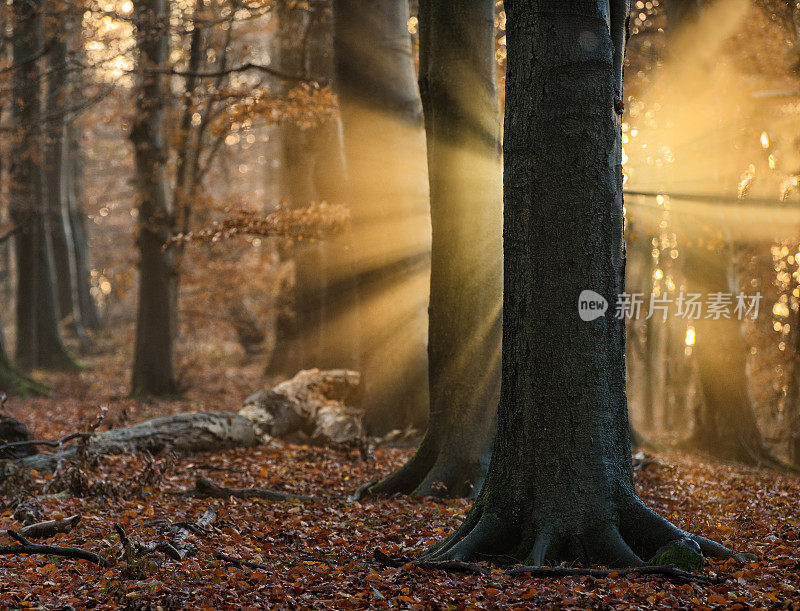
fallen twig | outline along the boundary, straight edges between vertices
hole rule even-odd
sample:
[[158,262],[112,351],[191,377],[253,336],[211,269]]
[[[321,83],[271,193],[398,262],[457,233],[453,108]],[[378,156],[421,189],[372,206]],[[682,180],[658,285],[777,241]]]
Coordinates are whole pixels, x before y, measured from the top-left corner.
[[32,542],[17,532],[8,529],[7,534],[21,544],[17,545],[5,546],[0,546],[0,555],[30,555],[37,554],[52,555],[76,559],[82,559],[104,567],[108,565],[106,560],[94,553],[75,547],[66,547],[38,544]]
[[215,552],[214,557],[231,565],[240,566],[256,569],[269,570],[272,568],[267,565],[235,558],[220,552]]
[[252,498],[256,498],[273,501],[296,500],[314,501],[322,500],[317,497],[281,492],[258,488],[228,488],[217,485],[204,478],[201,478],[196,481],[195,489],[188,494],[200,498],[215,498],[226,499],[231,497],[247,499]]
[[80,432],[68,435],[57,441],[43,440],[27,440],[11,442],[1,445],[0,446],[0,452],[8,449],[33,445],[39,445],[56,448],[60,448],[65,444],[76,439],[81,439],[90,437],[95,433],[87,432]]
[[18,535],[30,538],[48,538],[60,533],[68,533],[79,523],[81,516],[77,514],[67,518],[41,522],[20,528],[17,532]]

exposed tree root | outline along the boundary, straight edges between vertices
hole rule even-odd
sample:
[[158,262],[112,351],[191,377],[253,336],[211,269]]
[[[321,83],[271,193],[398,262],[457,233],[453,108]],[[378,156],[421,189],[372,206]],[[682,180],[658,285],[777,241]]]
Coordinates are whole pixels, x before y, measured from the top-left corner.
[[615,516],[602,517],[599,511],[581,519],[555,516],[549,519],[522,520],[510,510],[502,514],[489,511],[478,501],[458,530],[422,555],[421,560],[427,562],[440,562],[484,560],[503,565],[521,563],[526,565],[541,566],[564,563],[616,567],[637,567],[655,565],[666,547],[683,545],[688,562],[702,562],[703,555],[721,558],[733,558],[742,562],[754,559],[754,555],[735,553],[724,546],[701,536],[688,533],[675,526],[649,509],[638,498],[632,497],[620,504]]
[[9,530],[7,534],[14,539],[19,542],[19,545],[5,546],[0,546],[0,555],[30,555],[35,554],[52,555],[76,559],[82,559],[91,562],[100,566],[107,566],[107,561],[96,554],[76,547],[66,547],[38,544],[32,542],[17,532]]
[[[721,579],[685,571],[669,565],[663,566],[652,566],[648,565],[615,569],[598,569],[577,567],[555,566],[536,566],[518,565],[506,571],[507,575],[527,574],[537,577],[550,577],[554,578],[576,576],[590,576],[600,578],[627,577],[634,574],[659,576],[684,583],[718,583]],[[415,560],[401,556],[391,557],[379,550],[375,550],[373,555],[376,561],[383,565],[399,568],[407,564],[412,564],[421,568],[476,574],[486,576],[492,574],[489,570],[477,564],[460,561],[447,561],[435,562],[420,560]]]
[[8,360],[4,360],[0,353],[0,391],[10,394],[22,397],[37,396],[49,396],[52,392],[52,388],[45,384],[37,381],[29,377],[12,366]]
[[438,450],[435,442],[429,441],[430,432],[416,452],[408,462],[385,478],[366,490],[370,496],[381,497],[391,496],[397,494],[419,497],[462,498],[475,498],[483,481],[488,467],[488,451],[486,457],[464,455],[463,451],[457,454]]

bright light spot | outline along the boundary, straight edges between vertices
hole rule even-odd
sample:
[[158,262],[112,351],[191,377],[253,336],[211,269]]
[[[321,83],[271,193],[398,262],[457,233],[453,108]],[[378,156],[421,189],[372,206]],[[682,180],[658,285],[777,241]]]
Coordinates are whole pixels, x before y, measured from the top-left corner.
[[770,142],[768,134],[766,132],[762,132],[760,138],[761,145],[763,149],[767,149],[769,146]]
[[775,160],[775,156],[774,154],[770,154],[768,160],[768,165],[770,169],[775,169],[776,164]]
[[[788,317],[790,313],[788,308],[786,304],[778,302],[777,301],[773,307],[773,313],[775,316]],[[781,330],[781,323],[777,322],[775,330],[777,331]]]
[[660,269],[656,269],[653,274],[653,277],[657,280],[663,278],[663,271]]
[[409,18],[407,26],[410,34],[416,34],[418,30],[418,19],[415,15]]
[[107,280],[103,279],[100,283],[99,287],[101,291],[104,295],[107,295],[111,293],[111,289],[112,289],[111,283]]
[[696,335],[694,327],[688,327],[686,333],[685,342],[686,346],[694,346],[696,339]]
[[202,117],[200,113],[195,112],[192,116],[191,122],[193,126],[199,126],[202,120]]

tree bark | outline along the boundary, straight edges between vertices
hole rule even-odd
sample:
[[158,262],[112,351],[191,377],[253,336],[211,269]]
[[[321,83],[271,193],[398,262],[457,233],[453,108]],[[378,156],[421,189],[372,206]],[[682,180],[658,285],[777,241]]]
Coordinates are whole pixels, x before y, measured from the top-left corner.
[[502,207],[499,110],[496,85],[493,0],[465,0],[456,4],[447,0],[421,0],[420,5],[420,88],[425,113],[432,224],[431,281],[429,315],[429,367],[430,417],[427,432],[415,455],[406,465],[369,490],[374,494],[411,493],[422,496],[476,496],[489,463],[493,424],[499,397],[500,365],[500,319],[502,299]]
[[504,278],[502,380],[497,433],[490,468],[479,496],[459,530],[424,554],[427,561],[479,559],[540,565],[560,562],[622,566],[640,565],[668,542],[690,539],[706,552],[729,556],[732,552],[706,539],[685,533],[648,509],[636,496],[633,482],[625,385],[625,326],[612,309],[588,323],[578,316],[578,296],[586,289],[596,291],[612,305],[624,290],[624,265],[620,118],[615,111],[619,99],[628,2],[564,0],[558,3],[524,0],[506,0],[508,57],[505,136]]
[[407,2],[394,0],[376,0],[366,3],[355,0],[334,0],[335,83],[340,103],[348,175],[356,273],[361,301],[359,320],[362,332],[361,356],[367,426],[374,433],[424,422],[428,407],[426,343],[430,237],[422,115],[407,24],[409,16]]
[[167,147],[165,139],[164,101],[166,95],[165,76],[157,69],[166,65],[168,58],[168,12],[166,0],[136,0],[133,5],[136,18],[137,74],[139,80],[136,102],[136,115],[130,136],[135,150],[136,180],[138,204],[139,296],[135,353],[132,381],[132,395],[169,395],[177,393],[178,387],[173,370],[173,332],[175,276],[173,253],[162,248],[173,229],[173,206],[170,198],[167,179]]

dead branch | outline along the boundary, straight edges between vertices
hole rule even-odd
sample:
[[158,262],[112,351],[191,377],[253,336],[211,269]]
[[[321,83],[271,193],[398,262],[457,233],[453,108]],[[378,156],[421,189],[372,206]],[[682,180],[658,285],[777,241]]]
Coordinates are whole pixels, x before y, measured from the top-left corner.
[[490,575],[490,571],[476,564],[459,561],[432,562],[428,561],[415,560],[402,556],[391,557],[381,551],[376,549],[373,554],[374,559],[383,565],[398,568],[403,566],[409,564],[423,568],[436,569],[482,575]]
[[35,538],[50,538],[57,534],[70,532],[80,521],[81,515],[77,514],[70,517],[37,523],[21,528],[16,532],[23,537]]
[[78,559],[82,559],[104,567],[109,564],[106,560],[94,553],[75,547],[66,547],[38,544],[32,542],[17,532],[8,529],[7,534],[21,544],[17,545],[5,546],[0,546],[0,555],[28,555],[39,554],[59,556],[69,558]]
[[81,432],[68,435],[56,441],[44,440],[27,440],[11,442],[1,445],[0,446],[0,452],[3,452],[8,449],[33,445],[39,445],[56,448],[60,448],[65,444],[76,439],[83,439],[91,437],[94,433],[88,432]]
[[193,555],[196,551],[196,547],[185,541],[192,532],[202,532],[217,518],[217,512],[213,507],[209,507],[199,519],[193,525],[182,525],[177,528],[177,531],[170,544],[178,553],[178,560],[182,560],[188,555]]
[[195,489],[187,494],[196,498],[212,498],[227,499],[231,497],[245,499],[256,498],[273,501],[297,500],[312,501],[322,500],[318,497],[281,492],[259,488],[228,488],[219,486],[204,478],[201,478],[196,481]]
[[174,560],[179,561],[183,559],[179,551],[173,547],[170,543],[164,542],[152,542],[145,544],[138,540],[130,538],[119,523],[114,523],[114,528],[120,538],[123,548],[123,557],[128,556],[132,556],[137,558],[144,557],[156,552],[161,552],[166,556]]
[[272,568],[264,564],[238,559],[220,552],[215,552],[214,557],[225,562],[226,564],[231,565],[256,569],[269,570]]

